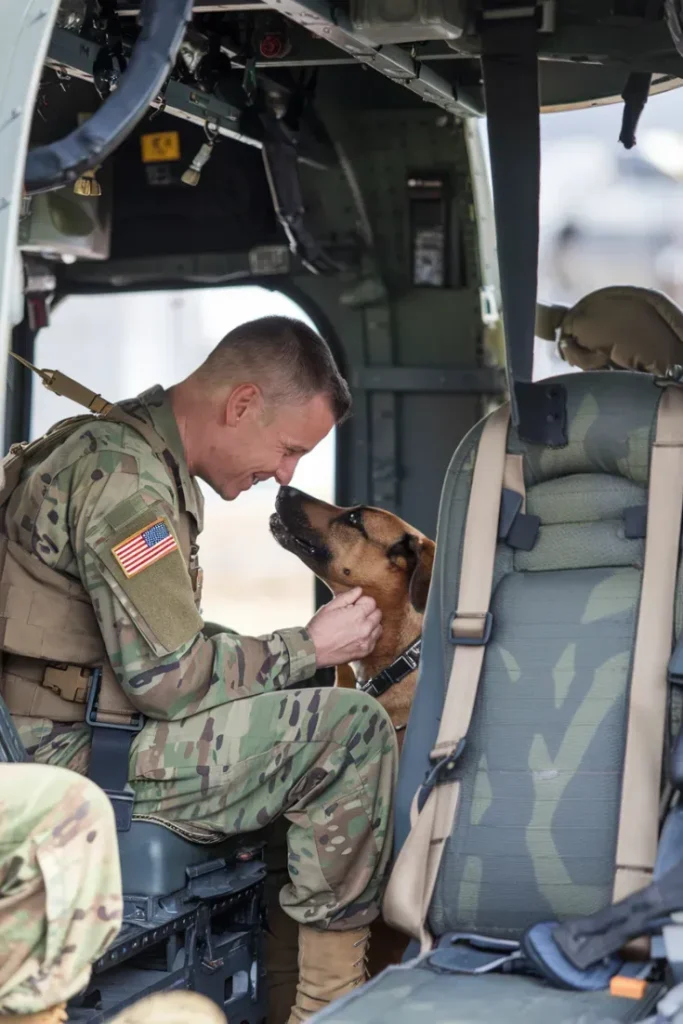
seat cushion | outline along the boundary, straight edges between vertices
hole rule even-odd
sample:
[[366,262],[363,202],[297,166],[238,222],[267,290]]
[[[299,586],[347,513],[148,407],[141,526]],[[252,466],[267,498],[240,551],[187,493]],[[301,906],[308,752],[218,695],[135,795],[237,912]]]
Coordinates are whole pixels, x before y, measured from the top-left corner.
[[607,992],[580,993],[556,989],[532,977],[493,974],[477,976],[458,975],[434,971],[424,959],[389,969],[367,984],[313,1017],[312,1021],[328,1024],[415,1024],[421,1020],[433,1024],[612,1024],[642,1020],[651,1012],[658,994],[653,991],[640,1003],[624,998],[614,998]]
[[163,825],[144,821],[134,820],[129,831],[118,833],[119,850],[124,895],[159,897],[177,892],[187,885],[186,869],[228,856],[237,844],[237,840],[223,840],[217,843],[203,843],[192,842]]

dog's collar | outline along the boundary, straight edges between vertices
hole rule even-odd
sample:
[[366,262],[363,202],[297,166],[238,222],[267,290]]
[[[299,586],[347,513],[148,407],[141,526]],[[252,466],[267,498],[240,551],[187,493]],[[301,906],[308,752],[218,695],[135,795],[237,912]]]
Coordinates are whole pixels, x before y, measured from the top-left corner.
[[407,648],[387,667],[378,674],[365,682],[356,684],[356,688],[375,697],[379,697],[391,687],[401,681],[416,669],[419,665],[422,643],[422,637],[420,636]]

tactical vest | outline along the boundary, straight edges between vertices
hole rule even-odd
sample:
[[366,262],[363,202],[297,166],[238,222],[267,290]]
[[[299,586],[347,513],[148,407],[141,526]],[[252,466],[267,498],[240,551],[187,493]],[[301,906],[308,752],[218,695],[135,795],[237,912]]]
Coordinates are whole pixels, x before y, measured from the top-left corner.
[[[2,660],[0,692],[12,715],[47,719],[63,723],[85,722],[89,687],[95,669],[101,670],[97,703],[91,723],[127,726],[141,718],[117,681],[108,658],[90,597],[81,582],[49,568],[7,536],[6,523],[11,499],[26,468],[41,461],[70,436],[77,427],[103,419],[128,425],[144,438],[167,471],[180,508],[177,539],[186,562],[199,608],[201,599],[201,573],[198,566],[197,523],[186,510],[188,503],[172,467],[174,461],[163,439],[154,428],[99,398],[99,415],[76,416],[56,424],[44,436],[31,443],[14,444],[2,462],[4,485],[0,487],[0,656]],[[93,408],[92,402],[81,402]]]

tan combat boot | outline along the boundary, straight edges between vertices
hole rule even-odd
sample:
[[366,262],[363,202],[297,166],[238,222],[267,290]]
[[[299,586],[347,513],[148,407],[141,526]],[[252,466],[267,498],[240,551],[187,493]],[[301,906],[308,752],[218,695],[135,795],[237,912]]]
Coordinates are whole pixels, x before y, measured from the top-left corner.
[[363,984],[367,976],[365,961],[367,954],[369,935],[369,927],[345,931],[323,931],[300,924],[299,931],[299,978],[296,997],[289,1020],[289,1024],[304,1021],[330,1003]]
[[55,1006],[43,1011],[34,1014],[20,1015],[8,1015],[5,1019],[13,1024],[63,1024],[67,1020],[66,1003],[60,1003]]
[[123,1011],[112,1020],[109,1024],[226,1024],[226,1016],[219,1007],[205,996],[189,991],[155,993],[142,999]]

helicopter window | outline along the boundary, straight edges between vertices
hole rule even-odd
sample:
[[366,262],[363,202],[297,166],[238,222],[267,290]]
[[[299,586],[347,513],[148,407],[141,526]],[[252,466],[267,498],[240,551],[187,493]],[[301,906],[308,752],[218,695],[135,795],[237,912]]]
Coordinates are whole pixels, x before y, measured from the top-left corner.
[[[168,386],[185,376],[200,363],[222,335],[241,323],[262,315],[277,314],[297,317],[315,327],[299,307],[287,296],[256,286],[69,296],[53,310],[51,324],[37,335],[35,350],[35,365],[59,369],[114,401],[140,392],[156,382]],[[281,627],[306,623],[315,610],[314,578],[300,561],[282,549],[270,536],[268,525],[278,485],[273,480],[261,483],[228,504],[205,485],[205,527],[200,539],[200,562],[204,570],[203,617],[249,635],[260,635]],[[293,484],[327,501],[334,501],[335,441],[334,431],[298,465]],[[49,393],[36,382],[32,397],[31,438],[39,436],[55,421],[84,411],[66,399]]]

